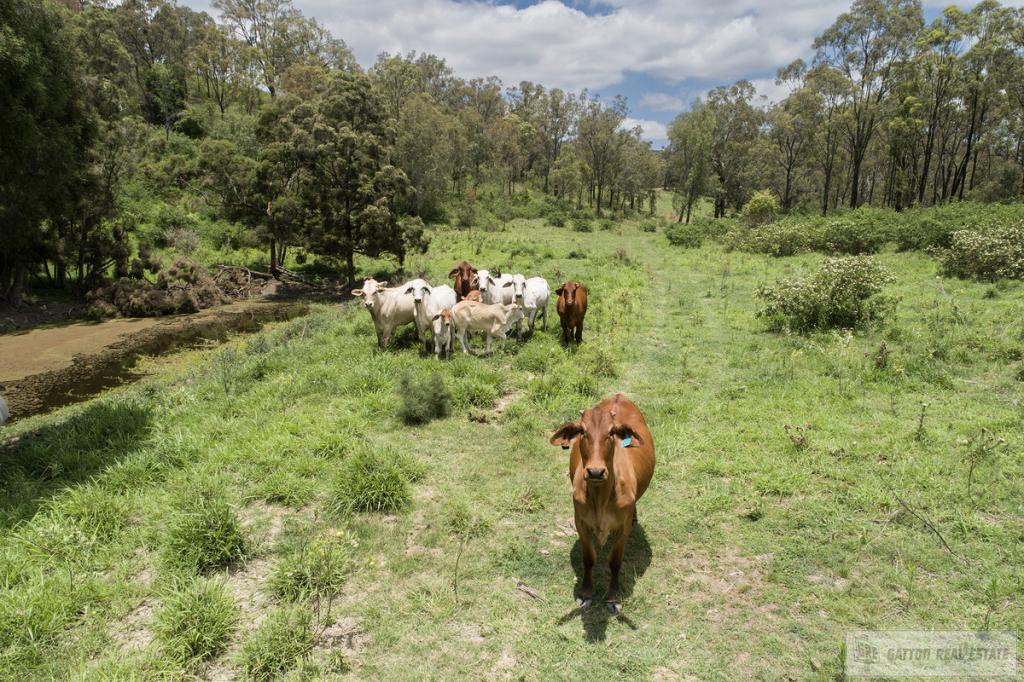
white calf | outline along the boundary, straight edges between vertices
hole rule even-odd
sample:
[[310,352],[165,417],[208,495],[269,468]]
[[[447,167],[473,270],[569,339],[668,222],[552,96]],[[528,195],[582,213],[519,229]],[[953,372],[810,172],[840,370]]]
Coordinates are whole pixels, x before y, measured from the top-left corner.
[[486,352],[491,353],[491,340],[495,337],[504,340],[509,329],[523,318],[523,313],[520,307],[514,304],[505,305],[480,303],[463,300],[452,309],[452,316],[457,336],[464,353],[471,353],[466,340],[470,331],[480,331],[486,333]]
[[450,356],[452,351],[454,332],[454,325],[451,310],[447,308],[442,310],[432,318],[432,327],[434,340],[435,354],[438,359]]
[[406,284],[405,293],[411,295],[414,301],[414,317],[420,340],[424,345],[424,351],[429,353],[429,341],[427,333],[431,328],[433,318],[442,310],[453,307],[456,302],[456,293],[449,285],[442,285],[433,287],[421,279],[415,279]]

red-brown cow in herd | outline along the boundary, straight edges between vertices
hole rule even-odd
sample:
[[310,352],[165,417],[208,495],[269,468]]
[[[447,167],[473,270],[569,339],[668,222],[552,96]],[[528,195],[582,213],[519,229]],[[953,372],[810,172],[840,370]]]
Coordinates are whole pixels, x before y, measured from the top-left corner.
[[477,269],[474,268],[465,260],[450,271],[448,277],[455,279],[454,288],[456,293],[457,301],[464,299],[472,290],[477,288]]
[[560,318],[562,329],[562,341],[567,344],[574,338],[577,344],[582,342],[583,325],[588,303],[588,291],[586,286],[577,281],[568,281],[557,289],[557,312]]
[[615,535],[615,542],[609,558],[611,577],[606,596],[606,605],[614,613],[621,612],[619,576],[625,548],[636,519],[636,503],[648,488],[653,475],[655,460],[653,439],[641,413],[634,403],[619,393],[588,410],[584,410],[579,421],[567,423],[558,429],[550,439],[551,444],[571,449],[569,468],[575,514],[575,523],[582,552],[584,575],[577,596],[579,606],[588,606],[593,596],[592,570],[596,559],[595,537],[602,547],[611,533]]

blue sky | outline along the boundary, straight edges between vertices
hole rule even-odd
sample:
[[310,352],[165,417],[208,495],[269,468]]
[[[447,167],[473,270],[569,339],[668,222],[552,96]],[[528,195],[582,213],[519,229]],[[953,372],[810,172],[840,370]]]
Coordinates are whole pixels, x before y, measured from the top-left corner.
[[[713,87],[747,77],[770,100],[785,95],[774,83],[775,71],[798,57],[809,58],[813,39],[850,5],[850,0],[787,0],[769,3],[753,0],[606,0],[506,0],[502,1],[456,0],[294,0],[295,7],[326,25],[334,35],[346,41],[364,66],[369,66],[380,52],[430,52],[446,59],[461,77],[498,75],[508,87],[524,79],[573,91],[585,88],[606,98],[621,94],[629,99],[631,123],[640,125],[657,148],[665,143],[665,125],[683,108]],[[946,2],[925,1],[926,17],[935,17]],[[209,10],[209,0],[179,0],[192,8]]]

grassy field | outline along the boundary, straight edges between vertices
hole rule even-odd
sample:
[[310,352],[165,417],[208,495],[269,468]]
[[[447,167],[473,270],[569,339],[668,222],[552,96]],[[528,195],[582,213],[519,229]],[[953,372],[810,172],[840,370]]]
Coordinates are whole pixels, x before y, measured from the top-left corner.
[[[493,357],[422,358],[409,331],[391,352],[377,352],[371,321],[362,309],[331,307],[214,351],[179,354],[142,383],[50,416],[26,420],[3,433],[20,439],[0,451],[0,679],[276,679],[442,679],[523,678],[679,679],[836,678],[842,672],[844,631],[859,628],[1024,629],[1024,465],[1024,288],[937,278],[935,262],[922,254],[885,252],[878,258],[898,276],[890,291],[901,298],[894,320],[867,331],[790,336],[766,332],[754,315],[756,286],[815,268],[817,254],[781,259],[724,251],[715,244],[684,251],[630,223],[588,234],[516,220],[500,233],[440,232],[428,253],[406,264],[438,281],[463,257],[480,267],[513,268],[557,282],[574,277],[590,285],[591,305],[583,347],[561,348],[557,321],[522,345],[511,340]],[[627,393],[646,414],[659,461],[623,565],[625,615],[616,619],[601,606],[575,610],[572,591],[580,571],[564,452],[546,442],[554,428],[615,390]],[[443,377],[451,416],[412,427],[398,420],[400,377]],[[608,580],[601,553],[595,582],[599,596]]]

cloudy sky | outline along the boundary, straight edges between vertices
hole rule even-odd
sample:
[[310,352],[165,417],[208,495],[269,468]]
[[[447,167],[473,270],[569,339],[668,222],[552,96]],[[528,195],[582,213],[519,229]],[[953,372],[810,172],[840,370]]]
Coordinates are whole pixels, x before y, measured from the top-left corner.
[[[604,2],[584,0],[501,1],[451,0],[293,0],[305,15],[314,17],[347,42],[363,65],[370,66],[380,52],[430,52],[445,58],[460,77],[498,75],[508,86],[525,80],[576,91],[585,88],[609,98],[619,93],[628,97],[632,119],[658,147],[665,142],[665,125],[685,106],[712,87],[747,77],[769,98],[783,95],[773,81],[776,69],[810,53],[812,39],[850,6],[850,0],[786,0],[769,3],[751,0],[612,0]],[[926,14],[931,19],[945,3],[925,0]],[[180,0],[193,8],[209,10],[209,0]]]

